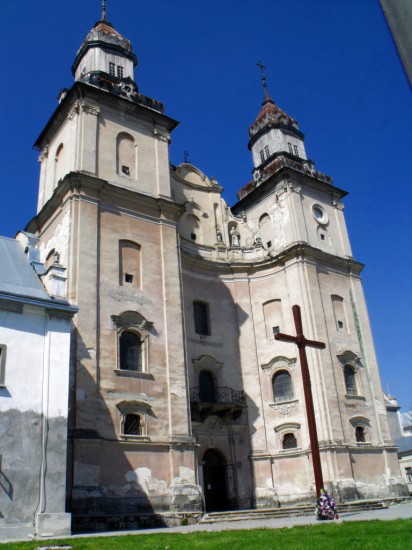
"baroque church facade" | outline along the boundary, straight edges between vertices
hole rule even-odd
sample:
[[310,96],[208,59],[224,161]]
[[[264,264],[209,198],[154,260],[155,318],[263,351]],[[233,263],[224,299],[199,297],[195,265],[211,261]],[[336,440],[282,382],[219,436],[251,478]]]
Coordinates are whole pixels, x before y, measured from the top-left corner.
[[67,511],[78,517],[212,510],[274,506],[304,502],[314,498],[314,483],[300,367],[295,346],[274,340],[277,332],[294,334],[292,305],[300,304],[306,337],[326,343],[326,350],[307,350],[325,486],[340,500],[401,495],[405,490],[389,428],[360,275],[363,266],[352,257],[343,211],[344,191],[334,186],[330,177],[317,171],[306,155],[304,136],[295,120],[280,109],[265,90],[264,102],[249,131],[254,179],[238,192],[239,201],[230,209],[221,195],[222,187],[188,162],[174,167],[169,160],[170,135],[178,123],[164,113],[163,104],[140,93],[133,77],[137,60],[130,43],[103,17],[92,29],[78,51],[72,68],[75,83],[61,93],[58,105],[36,142],[41,166],[38,211],[25,230],[38,238],[37,250],[44,263],[57,253],[67,275],[66,299],[79,310],[73,319],[69,393],[67,477]]

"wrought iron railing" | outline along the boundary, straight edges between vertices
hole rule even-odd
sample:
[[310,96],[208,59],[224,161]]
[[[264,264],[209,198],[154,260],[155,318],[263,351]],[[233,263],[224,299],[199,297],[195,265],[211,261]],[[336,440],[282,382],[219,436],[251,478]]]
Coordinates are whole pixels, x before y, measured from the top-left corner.
[[202,391],[202,388],[198,387],[194,387],[190,389],[190,402],[199,404],[203,403],[218,404],[225,404],[240,407],[246,407],[246,400],[244,391],[240,390],[235,390],[226,386],[224,387],[215,387],[213,392],[207,391]]

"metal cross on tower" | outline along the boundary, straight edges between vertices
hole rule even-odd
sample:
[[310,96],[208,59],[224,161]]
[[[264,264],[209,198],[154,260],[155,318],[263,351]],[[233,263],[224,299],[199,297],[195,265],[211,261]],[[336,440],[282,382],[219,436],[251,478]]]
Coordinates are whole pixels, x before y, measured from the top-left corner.
[[266,77],[264,71],[267,67],[263,65],[261,61],[260,61],[255,64],[260,68],[261,72],[261,78],[264,90],[265,96],[265,101],[268,100],[270,100],[270,98],[267,87]]
[[102,15],[101,20],[104,21],[106,20],[106,0],[102,0]]
[[292,309],[296,331],[296,336],[288,335],[281,333],[275,334],[275,339],[280,341],[289,342],[296,344],[299,350],[299,354],[303,383],[309,432],[311,448],[317,498],[319,499],[320,491],[323,487],[323,480],[318,441],[315,417],[311,387],[310,375],[306,355],[306,347],[312,347],[318,349],[325,349],[326,345],[322,342],[307,340],[303,334],[300,306],[294,305]]

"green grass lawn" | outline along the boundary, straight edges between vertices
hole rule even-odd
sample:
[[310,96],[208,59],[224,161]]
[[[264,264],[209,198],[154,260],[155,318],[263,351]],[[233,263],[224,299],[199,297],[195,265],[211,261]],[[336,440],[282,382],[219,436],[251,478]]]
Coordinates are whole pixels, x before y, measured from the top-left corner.
[[386,549],[390,550],[399,549],[405,550],[412,549],[412,520],[347,522],[341,523],[331,523],[290,528],[201,532],[182,534],[167,533],[142,535],[133,535],[56,540],[47,540],[0,544],[0,550],[14,550],[33,549],[44,546],[70,545],[73,549],[102,550],[150,549],[155,550],[217,549],[221,550],[252,549],[266,550],[275,549],[302,549],[319,550]]

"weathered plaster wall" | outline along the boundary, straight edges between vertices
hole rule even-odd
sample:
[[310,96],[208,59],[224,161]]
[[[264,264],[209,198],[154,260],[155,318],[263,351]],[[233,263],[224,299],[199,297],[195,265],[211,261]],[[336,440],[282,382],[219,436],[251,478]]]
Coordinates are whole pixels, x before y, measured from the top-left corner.
[[0,307],[0,342],[7,346],[5,387],[0,390],[0,445],[1,449],[0,496],[0,537],[11,538],[31,533],[43,533],[64,534],[70,531],[70,516],[65,513],[68,374],[70,339],[70,323],[68,319],[50,316],[43,308],[24,305],[21,312],[5,310],[1,302]]

